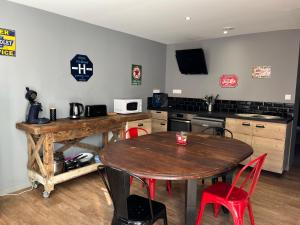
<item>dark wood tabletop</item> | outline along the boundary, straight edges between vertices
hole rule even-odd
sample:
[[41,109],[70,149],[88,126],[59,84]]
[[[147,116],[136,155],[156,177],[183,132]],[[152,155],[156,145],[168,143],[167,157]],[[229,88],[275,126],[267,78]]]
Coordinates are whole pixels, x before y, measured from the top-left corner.
[[176,144],[176,132],[163,132],[143,136],[133,139],[129,139],[117,142],[106,146],[100,155],[102,162],[106,165],[130,172],[141,177],[158,179],[163,180],[186,180],[210,177],[217,174],[230,170],[253,153],[252,147],[243,142],[233,139],[196,133],[188,133],[187,146],[181,146]]

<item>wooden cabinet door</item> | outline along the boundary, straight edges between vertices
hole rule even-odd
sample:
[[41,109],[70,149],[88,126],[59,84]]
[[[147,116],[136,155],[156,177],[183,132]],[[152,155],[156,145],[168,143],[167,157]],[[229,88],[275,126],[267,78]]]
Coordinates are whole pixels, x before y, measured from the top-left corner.
[[[152,131],[151,119],[146,119],[144,120],[139,120],[135,121],[127,122],[126,126],[126,130],[128,130],[130,128],[137,127],[145,129],[148,133],[149,135]],[[139,136],[144,135],[145,135],[145,132],[141,131],[139,131]]]
[[254,136],[270,138],[272,139],[285,140],[286,136],[286,129],[287,125],[278,123],[264,122],[254,121],[253,124],[253,134]]
[[[251,146],[252,144],[252,136],[250,135],[243,134],[237,133],[233,133],[233,138],[241,141],[246,143],[247,144]],[[253,156],[249,156],[249,157],[240,163],[241,164],[245,165],[251,161],[252,157]]]
[[152,119],[152,133],[159,132],[166,132],[167,130],[167,120],[156,119]]
[[226,128],[230,130],[232,133],[236,133],[252,135],[252,125],[253,121],[249,120],[236,119],[230,118],[226,118]]
[[150,112],[152,116],[152,118],[157,119],[166,120],[168,119],[168,115],[167,111],[162,111],[150,110]]
[[263,168],[264,170],[273,171],[271,172],[281,173],[283,172],[284,152],[285,146],[285,142],[281,140],[272,139],[268,138],[260,137],[253,136],[252,143],[252,145],[254,152],[252,156],[252,160],[259,156],[265,153],[267,153],[268,154],[264,163]]

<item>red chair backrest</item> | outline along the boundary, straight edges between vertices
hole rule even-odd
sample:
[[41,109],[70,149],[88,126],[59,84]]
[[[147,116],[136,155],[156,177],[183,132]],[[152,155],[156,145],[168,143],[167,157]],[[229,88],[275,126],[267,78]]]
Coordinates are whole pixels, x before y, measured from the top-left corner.
[[247,177],[245,178],[240,187],[242,189],[244,189],[247,183],[251,181],[248,192],[248,197],[250,197],[253,193],[258,180],[261,172],[264,161],[267,155],[266,153],[264,154],[253,160],[243,167],[237,174],[232,184],[232,186],[226,197],[227,201],[230,196],[233,189],[236,185],[240,177],[240,176],[248,167],[253,166],[253,167]]
[[145,128],[136,127],[132,127],[134,128],[129,128],[125,133],[126,137],[128,133],[129,134],[129,138],[134,138],[138,137],[138,131],[141,130],[145,132],[145,134],[148,134],[147,130],[143,129]]

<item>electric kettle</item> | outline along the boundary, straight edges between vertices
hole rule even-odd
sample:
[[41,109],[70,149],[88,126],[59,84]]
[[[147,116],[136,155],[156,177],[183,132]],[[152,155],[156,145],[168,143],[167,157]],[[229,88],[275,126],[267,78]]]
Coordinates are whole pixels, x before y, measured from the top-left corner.
[[69,103],[70,105],[70,119],[79,119],[81,114],[83,113],[84,109],[83,104],[79,103]]

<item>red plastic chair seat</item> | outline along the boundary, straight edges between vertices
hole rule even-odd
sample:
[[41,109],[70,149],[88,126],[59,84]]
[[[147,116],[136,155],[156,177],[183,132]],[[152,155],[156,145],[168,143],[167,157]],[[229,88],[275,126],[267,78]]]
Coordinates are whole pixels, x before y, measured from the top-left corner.
[[[223,183],[224,182],[219,182],[211,186],[204,190],[204,192],[208,195],[214,196],[214,198],[219,198],[220,201],[222,201],[227,195],[231,188],[231,184]],[[239,187],[234,187],[228,199],[228,201],[238,201],[247,200],[248,196],[248,193],[242,189],[238,188]]]

